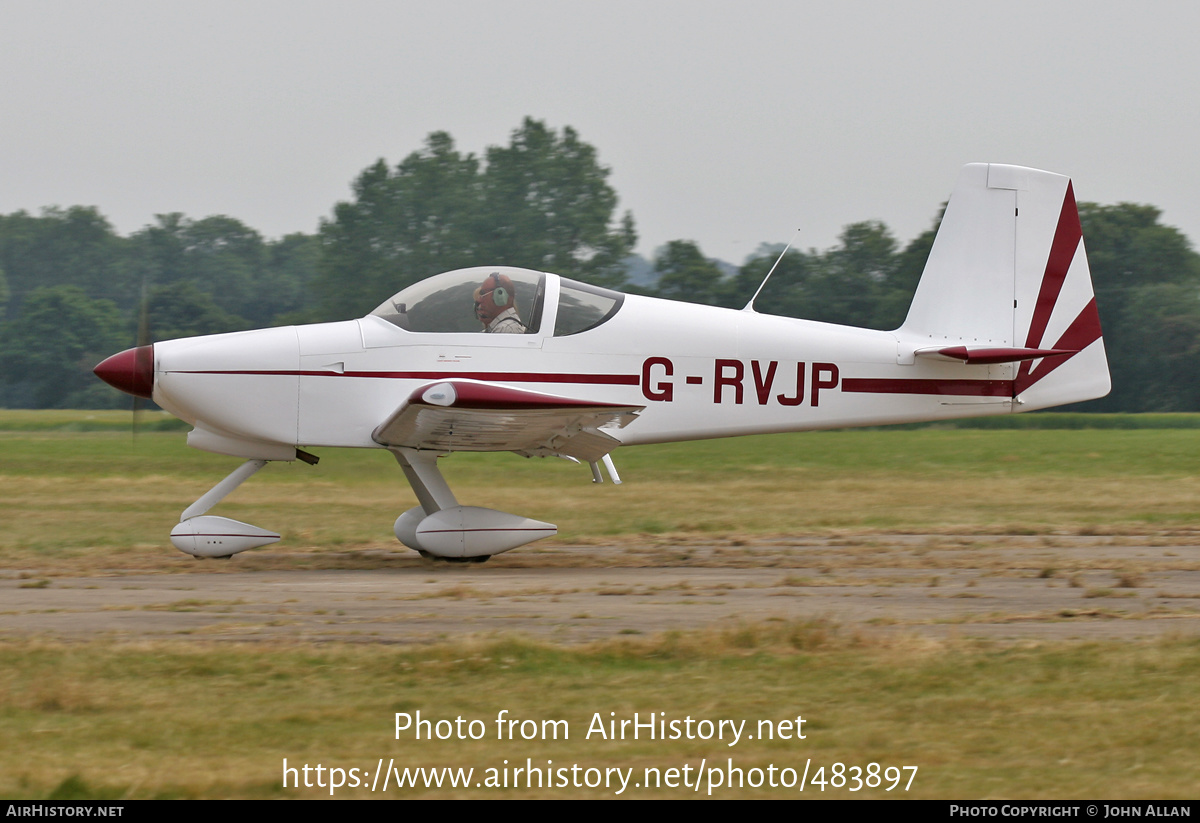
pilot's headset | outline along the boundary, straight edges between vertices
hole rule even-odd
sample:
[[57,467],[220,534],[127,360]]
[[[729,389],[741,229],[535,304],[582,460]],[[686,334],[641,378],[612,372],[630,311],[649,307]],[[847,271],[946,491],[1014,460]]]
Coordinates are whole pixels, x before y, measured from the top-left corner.
[[474,291],[474,296],[476,317],[485,324],[489,323],[502,312],[512,306],[514,298],[514,291],[511,279],[505,275],[498,273],[492,273],[487,277],[482,285]]

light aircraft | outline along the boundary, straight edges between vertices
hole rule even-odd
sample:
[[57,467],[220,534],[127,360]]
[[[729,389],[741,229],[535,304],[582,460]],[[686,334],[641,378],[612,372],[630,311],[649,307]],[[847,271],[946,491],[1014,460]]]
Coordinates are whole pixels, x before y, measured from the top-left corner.
[[904,325],[892,332],[866,330],[757,313],[752,302],[741,311],[628,295],[542,272],[498,265],[443,273],[407,287],[361,319],[173,340],[126,350],[97,365],[95,374],[122,391],[148,399],[193,425],[188,445],[246,461],[186,510],[170,536],[175,547],[196,557],[224,557],[280,539],[273,532],[206,512],[269,461],[315,461],[311,447],[386,448],[396,457],[419,502],[393,524],[398,540],[427,557],[475,562],[558,532],[553,524],[459,503],[438,469],[438,458],[454,451],[510,451],[528,457],[556,456],[589,463],[594,482],[602,482],[601,464],[620,483],[609,453],[619,446],[764,433],[911,422],[1026,411],[1102,397],[1111,389],[1106,356],[1071,182],[1065,176],[1011,165],[971,164],[961,170]]

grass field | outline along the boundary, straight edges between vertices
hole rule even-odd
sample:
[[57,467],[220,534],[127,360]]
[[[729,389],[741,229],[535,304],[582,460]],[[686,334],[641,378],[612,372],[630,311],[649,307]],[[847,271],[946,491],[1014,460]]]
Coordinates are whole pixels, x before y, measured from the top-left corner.
[[[994,649],[918,644],[906,639],[870,645],[818,624],[756,627],[723,633],[703,632],[579,649],[553,648],[517,641],[448,644],[434,648],[168,645],[132,646],[0,645],[3,760],[0,794],[6,797],[329,797],[329,788],[282,789],[282,762],[373,771],[380,757],[405,767],[467,767],[482,781],[486,769],[521,764],[634,769],[640,782],[647,767],[717,766],[794,768],[846,766],[919,767],[908,791],[840,788],[716,788],[715,797],[1128,798],[1194,798],[1200,708],[1193,696],[1200,671],[1200,645],[1195,641]],[[586,739],[593,716],[627,718],[663,711],[668,719],[735,719],[780,721],[804,717],[804,740],[720,742]],[[418,712],[428,719],[484,720],[487,740],[413,740],[410,732],[395,740],[395,712]],[[614,788],[395,790],[377,797],[614,796]],[[570,739],[497,741],[494,720],[502,708],[514,719],[566,719]],[[693,789],[636,788],[631,784],[624,797],[695,797]],[[370,791],[346,787],[335,796],[370,797]]]
[[[633,534],[813,533],[874,530],[894,532],[953,530],[992,533],[1134,533],[1166,528],[1194,528],[1200,521],[1194,502],[1200,489],[1200,429],[1024,430],[922,429],[818,432],[642,447],[614,453],[625,484],[594,486],[586,468],[558,460],[527,460],[508,454],[452,456],[441,463],[461,502],[521,513],[559,524],[561,543]],[[183,431],[145,432],[133,440],[127,430],[79,432],[60,419],[57,429],[15,428],[28,411],[0,414],[0,544],[6,566],[51,565],[102,549],[131,556],[159,556],[178,513],[236,465],[238,460],[187,449]],[[391,455],[377,450],[326,450],[319,465],[272,464],[223,503],[215,512],[280,531],[290,549],[395,545],[390,523],[415,501]]]
[[[833,764],[919,767],[906,797],[1195,798],[1195,752],[1200,749],[1200,704],[1193,698],[1200,667],[1200,642],[1183,636],[1140,642],[988,644],[969,640],[934,641],[901,633],[868,637],[818,619],[728,626],[569,647],[495,635],[421,647],[297,642],[274,648],[207,641],[65,643],[54,639],[0,639],[0,797],[328,797],[328,789],[281,787],[282,762],[373,771],[381,758],[412,766],[493,768],[523,764],[635,769],[724,764],[833,771]],[[492,506],[559,523],[559,544],[620,539],[686,540],[701,535],[952,533],[1165,535],[1199,561],[1194,540],[1200,430],[1181,428],[837,431],[640,448],[614,454],[625,485],[594,487],[585,467],[504,455],[457,455],[444,462],[446,475],[463,503]],[[0,572],[12,578],[186,570],[165,538],[181,510],[237,463],[185,448],[183,431],[150,431],[131,441],[121,414],[0,412]],[[414,500],[387,453],[327,451],[318,467],[272,464],[214,511],[281,531],[293,557],[346,556],[346,550],[396,547],[390,522]],[[593,713],[608,719],[662,711],[666,718],[807,719],[805,740],[721,742],[584,740]],[[423,717],[487,721],[487,735],[479,741],[395,739],[393,713],[420,711]],[[513,718],[566,719],[569,741],[496,741],[494,719],[502,708]],[[718,788],[714,797],[822,796],[818,787]],[[502,796],[613,796],[613,789],[497,789]],[[386,796],[487,797],[485,789],[393,790]],[[824,796],[893,797],[901,791],[826,786]],[[628,789],[622,796],[696,797],[690,788]],[[348,786],[336,796],[369,796]]]

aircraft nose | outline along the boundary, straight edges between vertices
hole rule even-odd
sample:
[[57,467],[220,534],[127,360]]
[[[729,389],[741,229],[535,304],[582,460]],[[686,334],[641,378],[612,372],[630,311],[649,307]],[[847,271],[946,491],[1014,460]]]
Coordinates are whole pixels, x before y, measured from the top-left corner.
[[153,345],[145,345],[123,351],[107,358],[94,368],[94,374],[110,385],[126,393],[151,400],[154,383],[154,360]]

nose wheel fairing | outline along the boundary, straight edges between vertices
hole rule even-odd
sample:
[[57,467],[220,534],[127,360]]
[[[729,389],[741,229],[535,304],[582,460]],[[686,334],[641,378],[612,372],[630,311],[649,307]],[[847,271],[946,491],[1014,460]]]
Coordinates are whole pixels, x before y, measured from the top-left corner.
[[207,515],[190,518],[177,525],[171,532],[171,541],[174,546],[185,553],[197,557],[219,557],[226,558],[245,550],[273,543],[281,539],[281,535],[246,523],[223,517]]
[[205,514],[244,482],[266,465],[267,460],[253,459],[243,463],[190,506],[182,513],[180,523],[171,530],[171,542],[178,550],[195,557],[229,557],[236,553],[276,542],[282,537],[277,533],[225,517]]

